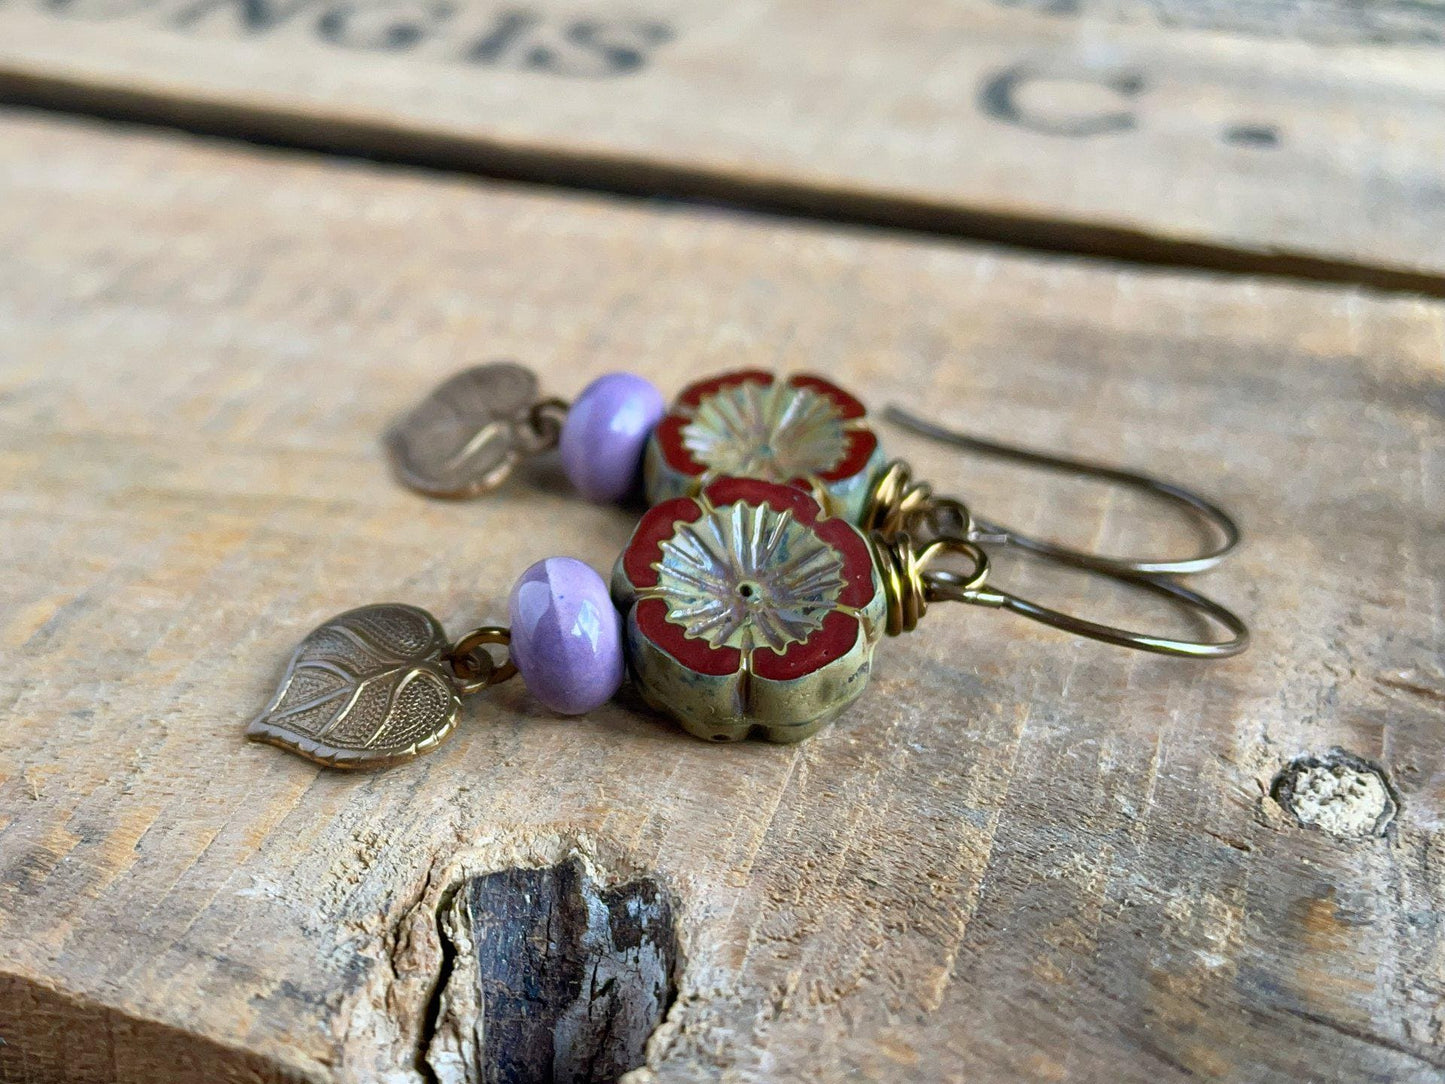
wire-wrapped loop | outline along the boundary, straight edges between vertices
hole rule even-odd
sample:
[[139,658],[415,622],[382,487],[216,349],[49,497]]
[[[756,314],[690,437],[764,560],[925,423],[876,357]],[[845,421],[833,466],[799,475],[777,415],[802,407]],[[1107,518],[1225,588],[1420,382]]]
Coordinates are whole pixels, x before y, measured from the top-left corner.
[[912,517],[930,504],[931,488],[927,482],[913,482],[911,467],[904,460],[892,460],[875,482],[864,508],[860,525],[865,532],[879,531],[889,539],[906,530]]
[[[1201,658],[1219,658],[1239,653],[1248,645],[1247,626],[1229,610],[1163,576],[1143,574],[1140,570],[1157,567],[1180,573],[1210,566],[1232,547],[1237,534],[1225,514],[1185,491],[1136,476],[1087,465],[1073,469],[1148,487],[1213,517],[1227,541],[1218,550],[1197,558],[1164,562],[1124,561],[1084,554],[1032,540],[973,519],[966,505],[956,499],[935,497],[927,483],[914,482],[908,463],[896,459],[884,470],[872,488],[862,516],[862,525],[868,532],[887,602],[886,632],[890,637],[914,630],[932,602],[953,601],[1008,610],[1068,632],[1114,644],[1163,654]],[[1230,638],[1219,641],[1191,641],[1132,631],[1063,613],[986,585],[990,561],[977,542],[986,540],[1015,544],[1034,553],[1088,569],[1117,582],[1165,596],[1228,630]],[[965,571],[932,565],[947,554],[967,558],[972,567]],[[1016,458],[1033,455],[1009,451]]]
[[548,398],[534,403],[523,413],[518,415],[513,422],[514,436],[519,448],[527,455],[534,455],[548,451],[557,446],[569,407],[567,402],[559,398]]
[[869,537],[874,549],[876,564],[881,576],[887,605],[886,632],[890,637],[914,630],[927,609],[926,591],[918,564],[918,557],[909,535],[905,533],[889,537],[879,530],[873,530]]
[[[927,600],[934,601],[954,597],[961,593],[972,593],[981,590],[989,577],[990,565],[987,555],[977,544],[962,538],[947,535],[925,545],[919,552],[917,564]],[[931,568],[938,559],[947,555],[963,556],[973,565],[966,573],[950,568]]]
[[928,482],[914,482],[910,465],[905,460],[894,460],[887,466],[874,483],[863,509],[860,524],[865,531],[877,531],[891,540],[907,533],[922,547],[937,540],[974,541],[977,531],[974,519],[967,506],[959,499],[934,496]]
[[[987,578],[989,567],[987,556],[977,545],[958,538],[944,538],[916,547],[912,536],[905,532],[889,537],[876,529],[870,536],[887,603],[886,633],[891,636],[914,630],[927,611],[928,603],[943,598],[957,598],[961,592],[973,592],[982,587]],[[945,554],[959,554],[971,560],[974,566],[966,573],[948,569],[930,569],[930,565]]]

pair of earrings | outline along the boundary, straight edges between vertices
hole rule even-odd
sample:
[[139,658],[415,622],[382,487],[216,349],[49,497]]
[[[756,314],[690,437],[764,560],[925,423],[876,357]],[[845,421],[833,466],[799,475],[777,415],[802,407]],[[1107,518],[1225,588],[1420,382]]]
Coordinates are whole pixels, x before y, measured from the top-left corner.
[[[1004,609],[1078,635],[1166,655],[1219,659],[1245,650],[1249,631],[1234,613],[1177,582],[1179,576],[1212,568],[1238,544],[1239,532],[1224,510],[1186,489],[1133,472],[1055,457],[952,433],[890,407],[889,420],[952,445],[1142,490],[1176,504],[1198,518],[1215,537],[1208,550],[1178,558],[1113,557],[1069,548],[977,518],[961,499],[936,496],[901,460],[887,461],[861,401],[821,377],[743,369],[684,388],[670,409],[653,384],[627,373],[594,380],[571,405],[541,396],[535,374],[509,362],[468,369],[445,382],[399,421],[385,437],[393,467],[403,483],[435,497],[473,497],[498,486],[521,460],[557,447],[568,479],[589,500],[619,500],[642,488],[650,505],[616,563],[609,587],[591,567],[567,556],[540,560],[521,575],[508,599],[510,626],[480,626],[453,643],[431,613],[391,602],[348,611],[318,627],[299,645],[270,704],[248,727],[248,735],[336,767],[368,767],[406,759],[436,746],[456,726],[461,698],[520,674],[541,703],[562,714],[583,714],[609,700],[629,674],[645,700],[705,741],[735,741],[755,732],[772,741],[793,743],[814,733],[864,693],[879,639],[913,630],[933,602],[953,601]],[[1218,624],[1229,636],[1215,641],[1183,640],[1100,624],[1052,609],[989,585],[988,545],[1009,545],[1161,595]]]

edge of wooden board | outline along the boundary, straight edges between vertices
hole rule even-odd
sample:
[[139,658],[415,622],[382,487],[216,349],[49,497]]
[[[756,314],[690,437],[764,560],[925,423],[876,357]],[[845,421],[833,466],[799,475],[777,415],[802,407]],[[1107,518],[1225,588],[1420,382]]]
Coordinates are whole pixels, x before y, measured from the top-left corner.
[[[901,39],[859,57],[870,73],[839,87],[840,106],[813,102],[834,68],[814,60],[807,73],[718,105],[718,120],[688,121],[735,78],[780,79],[775,57],[749,59],[730,52],[767,30],[779,36],[778,49],[799,48],[799,11],[761,3],[746,28],[700,24],[679,57],[628,79],[569,81],[528,72],[460,70],[430,60],[327,50],[289,26],[275,39],[188,38],[151,27],[63,22],[13,8],[4,16],[8,39],[0,49],[0,101],[282,146],[630,195],[718,201],[757,210],[1166,266],[1281,276],[1445,297],[1445,267],[1434,255],[1433,147],[1445,148],[1445,126],[1430,128],[1433,104],[1445,91],[1420,49],[1320,48],[1287,41],[1268,46],[1215,33],[1084,25],[1064,29],[1040,15],[977,4],[955,17],[931,9],[899,27]],[[981,114],[979,77],[1016,61],[1020,71],[1062,71],[1057,98],[1033,109],[1134,109],[1133,127],[1075,138],[1032,131]],[[1220,148],[1221,123],[1283,110],[1284,149]],[[839,48],[864,48],[867,31],[891,25],[876,12],[849,15]],[[1137,68],[1151,80],[1136,109],[1107,79]],[[978,21],[981,42],[957,43],[964,15]],[[896,86],[912,52],[923,73]],[[841,117],[859,110],[851,131],[829,131]],[[679,1],[665,5],[681,19],[699,17]],[[752,132],[738,126],[770,104]],[[671,94],[686,98],[675,106],[655,104]]]
[[175,98],[156,88],[122,88],[45,74],[0,70],[0,104],[65,112],[102,120],[172,127],[197,135],[239,139],[264,146],[370,159],[399,166],[468,173],[497,180],[559,185],[621,196],[721,202],[754,212],[811,218],[842,225],[899,229],[1060,254],[1110,259],[1159,267],[1288,278],[1445,298],[1445,275],[1337,259],[1279,248],[1249,248],[1189,240],[1113,224],[970,208],[899,195],[875,194],[852,188],[828,188],[785,179],[686,166],[679,163],[429,131],[374,117],[334,117],[323,134],[304,112],[200,98]]

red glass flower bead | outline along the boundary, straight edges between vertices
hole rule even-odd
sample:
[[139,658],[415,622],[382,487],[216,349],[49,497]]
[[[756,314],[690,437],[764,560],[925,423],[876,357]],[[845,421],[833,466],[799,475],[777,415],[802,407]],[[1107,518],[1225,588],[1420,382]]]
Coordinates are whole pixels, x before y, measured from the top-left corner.
[[690,385],[681,393],[648,442],[644,468],[647,497],[651,504],[695,493],[710,481],[721,476],[746,477],[801,487],[817,495],[827,513],[858,521],[883,458],[876,435],[867,424],[865,408],[858,400],[826,380],[807,374],[780,380],[765,370],[741,370]]
[[691,734],[713,741],[740,740],[756,727],[770,741],[791,742],[809,736],[854,701],[866,688],[874,647],[884,632],[887,602],[869,541],[845,518],[828,515],[805,490],[753,479],[727,477],[712,482],[695,497],[677,497],[653,507],[640,522],[613,574],[613,598],[626,615],[627,655],[633,675],[646,701],[678,719]]

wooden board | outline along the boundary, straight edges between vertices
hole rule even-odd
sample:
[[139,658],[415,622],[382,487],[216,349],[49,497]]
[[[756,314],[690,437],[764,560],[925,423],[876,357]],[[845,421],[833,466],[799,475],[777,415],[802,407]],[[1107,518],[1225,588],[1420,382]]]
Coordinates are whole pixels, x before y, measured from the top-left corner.
[[483,0],[11,0],[0,8],[0,97],[462,169],[636,192],[693,196],[1141,260],[1283,273],[1445,294],[1445,10],[1413,1],[1215,4],[990,0],[847,3],[777,0],[721,5],[690,0],[603,0],[583,7],[556,0],[507,5]]
[[[579,862],[598,885],[655,885],[667,895],[678,942],[677,996],[633,1084],[693,1081],[1437,1081],[1445,1070],[1442,815],[1442,354],[1445,307],[1348,291],[1154,273],[566,196],[11,114],[0,121],[0,494],[0,641],[0,1079],[26,1081],[469,1080],[476,1064],[441,1056],[481,1025],[435,989],[467,951],[457,893],[493,871]],[[402,599],[433,609],[452,630],[502,616],[509,583],[534,558],[567,552],[605,569],[631,530],[625,510],[580,504],[544,472],[472,504],[427,502],[391,482],[376,437],[394,414],[464,361],[523,358],[562,396],[598,373],[626,366],[673,388],[694,375],[738,364],[825,369],[878,405],[897,399],[961,426],[1169,472],[1207,488],[1241,517],[1249,543],[1206,587],[1252,619],[1256,646],[1229,663],[1181,663],[1084,642],[994,611],[937,606],[916,634],[883,644],[874,686],[847,717],[801,747],[698,743],[626,700],[577,721],[549,717],[513,682],[470,704],[461,731],[436,754],[377,775],[336,774],[241,737],[299,636],[327,615],[371,600]],[[893,434],[890,445],[991,516],[1109,546],[1180,541],[1120,499],[977,465]],[[1032,578],[1005,561],[999,579],[1104,615],[1124,602],[1082,582]]]

